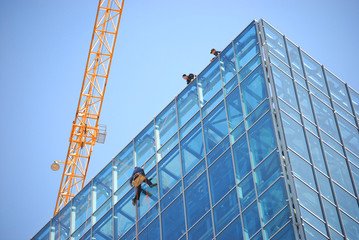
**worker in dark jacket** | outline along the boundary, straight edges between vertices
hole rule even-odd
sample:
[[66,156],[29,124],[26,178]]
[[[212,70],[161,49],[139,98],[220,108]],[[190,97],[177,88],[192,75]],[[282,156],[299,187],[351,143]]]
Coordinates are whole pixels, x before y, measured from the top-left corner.
[[138,185],[137,187],[135,183],[136,190],[135,188],[136,195],[135,193],[135,198],[132,199],[132,204],[134,205],[136,204],[136,200],[139,200],[141,192],[150,196],[152,196],[153,195],[148,192],[144,191],[141,186],[141,183],[144,182],[150,186],[151,188],[157,186],[156,182],[154,185],[151,181],[151,180],[146,177],[143,169],[139,167],[135,167],[131,177],[130,180],[130,185],[133,186],[134,186],[133,182],[136,182],[137,177],[138,178],[141,179],[140,182],[137,182]]
[[215,51],[217,50],[213,48],[212,50],[211,48],[210,54],[213,54],[215,57],[214,56],[211,60],[211,62],[222,52],[220,51]]
[[183,80],[184,78],[187,82],[187,85],[191,83],[195,78],[195,75],[191,73],[187,76],[186,74],[183,74],[182,78],[183,76]]

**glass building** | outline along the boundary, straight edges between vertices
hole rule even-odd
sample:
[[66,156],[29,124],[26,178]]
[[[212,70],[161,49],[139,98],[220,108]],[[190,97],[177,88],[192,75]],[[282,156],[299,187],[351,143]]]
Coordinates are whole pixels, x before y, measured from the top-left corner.
[[[251,22],[198,76],[158,115],[93,179],[54,217],[32,238],[38,240],[69,239],[73,240],[86,239],[106,240],[115,239],[137,240],[210,239],[286,239],[359,239],[359,212],[358,203],[359,181],[359,94],[263,20]],[[142,186],[153,195],[142,195],[137,208],[131,204],[134,193],[128,182],[134,166],[142,166],[158,187]]]

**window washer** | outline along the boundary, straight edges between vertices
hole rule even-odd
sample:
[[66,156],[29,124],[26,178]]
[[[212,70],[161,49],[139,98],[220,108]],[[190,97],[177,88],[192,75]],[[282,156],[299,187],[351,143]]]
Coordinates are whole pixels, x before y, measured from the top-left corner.
[[183,76],[183,80],[184,78],[187,82],[187,85],[191,83],[195,78],[195,75],[191,73],[187,76],[186,74],[183,74],[182,78]]
[[135,188],[136,195],[135,193],[135,198],[132,199],[132,204],[135,205],[136,205],[136,200],[139,200],[141,192],[150,196],[152,196],[153,195],[148,192],[143,190],[141,186],[141,183],[144,182],[150,186],[151,188],[157,186],[157,183],[153,184],[151,181],[151,179],[146,178],[145,174],[143,169],[139,167],[135,167],[131,177],[130,180],[130,184],[132,188],[133,185],[136,189]]
[[220,51],[215,51],[217,50],[213,48],[212,50],[211,48],[210,54],[213,54],[215,57],[214,56],[211,60],[211,62],[222,52]]

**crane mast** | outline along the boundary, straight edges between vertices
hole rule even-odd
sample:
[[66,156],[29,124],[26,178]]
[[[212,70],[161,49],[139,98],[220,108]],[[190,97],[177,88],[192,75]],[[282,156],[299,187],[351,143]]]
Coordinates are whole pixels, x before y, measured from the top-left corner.
[[70,141],[66,159],[65,161],[58,161],[58,163],[64,163],[64,168],[55,208],[54,215],[63,207],[83,188],[92,151],[96,141],[99,136],[99,125],[98,123],[100,115],[108,77],[117,36],[119,24],[121,19],[124,0],[100,0],[97,11],[96,19],[89,52],[75,119],[73,123],[70,135]]

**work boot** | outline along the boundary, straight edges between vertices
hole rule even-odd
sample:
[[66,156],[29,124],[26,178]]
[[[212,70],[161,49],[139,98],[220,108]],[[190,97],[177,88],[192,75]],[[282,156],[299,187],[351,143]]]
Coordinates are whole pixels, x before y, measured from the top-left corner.
[[151,193],[147,191],[146,194],[148,197],[152,197],[152,194]]
[[135,207],[136,203],[136,199],[134,197],[132,200],[132,203]]
[[155,184],[151,184],[150,187],[151,188],[157,186],[157,183],[153,183]]

